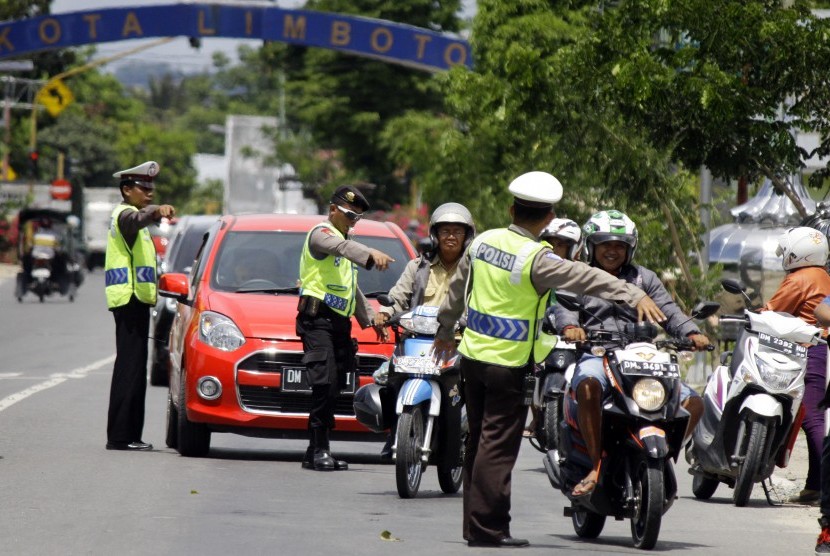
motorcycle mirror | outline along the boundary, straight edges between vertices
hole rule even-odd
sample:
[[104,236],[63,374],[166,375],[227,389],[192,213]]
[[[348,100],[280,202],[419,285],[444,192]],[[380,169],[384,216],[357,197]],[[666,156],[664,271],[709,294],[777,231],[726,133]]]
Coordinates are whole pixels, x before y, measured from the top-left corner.
[[693,308],[692,313],[692,317],[696,319],[704,319],[709,317],[716,313],[720,309],[720,304],[716,302],[708,301],[701,301]]
[[382,293],[377,295],[377,299],[380,305],[387,307],[391,307],[394,306],[394,300],[386,293]]
[[751,300],[746,293],[747,289],[741,282],[733,279],[722,279],[721,282],[722,287],[729,293],[743,296],[745,300],[747,307],[751,304]]
[[565,291],[556,291],[556,297],[557,303],[566,309],[570,311],[579,311],[582,305],[579,300],[579,296],[573,293]]

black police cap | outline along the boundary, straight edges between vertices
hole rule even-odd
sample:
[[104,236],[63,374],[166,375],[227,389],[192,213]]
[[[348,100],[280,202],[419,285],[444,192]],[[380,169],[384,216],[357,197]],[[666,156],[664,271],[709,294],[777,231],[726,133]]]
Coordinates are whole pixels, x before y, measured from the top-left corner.
[[332,203],[337,204],[348,203],[357,207],[362,211],[367,211],[369,208],[369,203],[360,191],[352,185],[345,185],[337,188],[333,194],[331,200]]

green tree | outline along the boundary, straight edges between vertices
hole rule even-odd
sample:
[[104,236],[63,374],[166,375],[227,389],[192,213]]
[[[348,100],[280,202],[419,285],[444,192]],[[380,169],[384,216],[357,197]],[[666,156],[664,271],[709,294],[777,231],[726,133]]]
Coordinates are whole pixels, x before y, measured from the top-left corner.
[[[410,110],[441,107],[441,95],[430,75],[411,69],[361,58],[329,50],[299,47],[273,43],[262,49],[261,55],[272,67],[281,69],[286,75],[286,102],[289,124],[295,129],[302,127],[311,131],[317,145],[324,150],[339,152],[348,175],[361,176],[378,186],[372,194],[375,206],[402,200],[408,193],[396,176],[396,165],[378,138],[387,121]],[[444,31],[458,31],[460,23],[456,15],[460,5],[459,0],[412,0],[405,2],[390,0],[309,0],[305,8],[321,11],[345,13],[389,20]]]

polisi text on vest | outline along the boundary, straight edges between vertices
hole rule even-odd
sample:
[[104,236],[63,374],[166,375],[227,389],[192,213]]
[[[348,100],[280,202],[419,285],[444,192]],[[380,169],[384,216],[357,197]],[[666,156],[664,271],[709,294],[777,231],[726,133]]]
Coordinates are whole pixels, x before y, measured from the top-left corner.
[[475,256],[478,259],[488,263],[504,270],[511,270],[514,264],[516,258],[513,254],[503,251],[485,243],[482,243],[478,248]]

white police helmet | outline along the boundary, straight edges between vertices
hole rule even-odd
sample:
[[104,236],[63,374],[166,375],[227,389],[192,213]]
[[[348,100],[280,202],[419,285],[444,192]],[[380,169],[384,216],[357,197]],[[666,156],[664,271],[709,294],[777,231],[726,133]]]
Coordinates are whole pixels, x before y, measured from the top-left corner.
[[540,235],[540,239],[543,240],[550,238],[554,238],[571,242],[568,252],[568,259],[575,260],[582,248],[582,231],[578,224],[574,221],[566,218],[554,218],[548,226],[544,229]]
[[557,178],[547,172],[537,171],[532,171],[521,175],[514,179],[509,185],[508,190],[520,204],[542,207],[546,205],[552,205],[561,200],[563,193],[563,189],[561,184]]
[[826,236],[821,232],[813,228],[805,227],[795,227],[789,229],[779,237],[778,246],[775,254],[783,257],[782,264],[784,270],[792,270],[798,268],[812,266],[824,266],[828,259],[828,241]]

